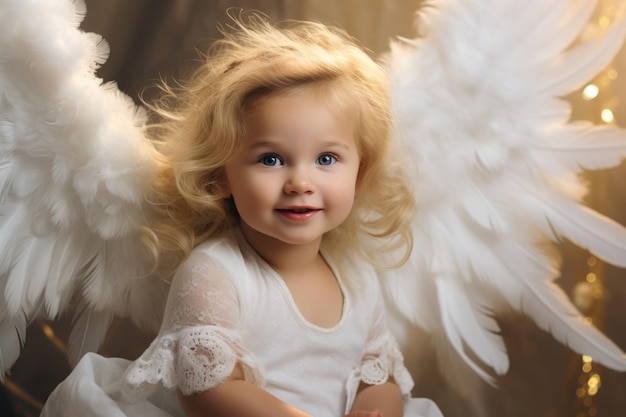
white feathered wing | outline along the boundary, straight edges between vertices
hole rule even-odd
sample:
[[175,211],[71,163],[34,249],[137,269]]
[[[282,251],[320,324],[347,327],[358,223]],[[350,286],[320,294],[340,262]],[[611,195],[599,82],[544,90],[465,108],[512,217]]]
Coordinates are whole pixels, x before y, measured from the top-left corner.
[[70,342],[76,356],[97,348],[114,314],[131,317],[138,323],[158,328],[160,303],[164,298],[163,285],[154,279],[142,279],[148,272],[137,229],[144,223],[143,188],[156,165],[149,145],[142,133],[143,115],[114,85],[105,85],[93,74],[108,55],[108,47],[97,35],[81,32],[78,28],[85,11],[82,1],[0,0],[0,291],[0,362],[4,372],[18,357],[28,323],[39,314],[54,318],[72,304],[79,313]]
[[613,369],[626,371],[626,356],[615,344],[587,323],[553,280],[559,275],[558,265],[547,243],[570,240],[616,266],[626,267],[626,229],[581,204],[586,189],[579,175],[583,170],[615,167],[626,154],[626,131],[612,126],[597,126],[584,122],[570,122],[570,105],[561,98],[581,87],[607,65],[622,44],[626,30],[626,21],[617,22],[599,37],[574,44],[595,9],[595,0],[439,0],[428,3],[418,15],[418,27],[424,35],[412,40],[400,40],[392,44],[386,63],[392,80],[394,105],[399,137],[413,152],[414,190],[419,212],[413,226],[415,243],[409,262],[399,271],[380,273],[392,316],[400,317],[432,334],[438,352],[446,354],[440,361],[446,375],[453,377],[460,359],[488,382],[508,370],[508,356],[494,316],[511,307],[526,314],[559,341]]

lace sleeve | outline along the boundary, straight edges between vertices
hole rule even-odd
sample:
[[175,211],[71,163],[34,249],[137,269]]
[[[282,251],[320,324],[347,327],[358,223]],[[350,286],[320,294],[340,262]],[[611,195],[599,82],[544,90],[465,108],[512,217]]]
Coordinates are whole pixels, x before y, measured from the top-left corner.
[[205,253],[195,253],[181,266],[172,283],[160,334],[146,351],[127,369],[123,381],[132,388],[121,394],[127,399],[145,398],[152,390],[152,386],[160,382],[167,388],[178,388],[187,395],[211,389],[223,382],[231,373],[238,361],[244,367],[245,379],[261,386],[264,379],[254,356],[242,346],[238,330],[240,315],[238,293],[226,270]]
[[360,382],[372,385],[379,385],[385,383],[391,376],[405,397],[409,397],[414,384],[410,374],[404,365],[404,360],[397,343],[390,331],[385,327],[384,306],[382,297],[378,295],[374,311],[374,320],[369,332],[365,351],[359,365],[351,375],[348,383],[350,394],[355,394]]
[[172,283],[166,308],[162,331],[175,331],[183,328],[197,326],[218,326],[226,329],[237,330],[239,326],[239,301],[236,289],[229,278],[229,273],[207,254],[201,252],[192,254],[189,260],[180,267]]

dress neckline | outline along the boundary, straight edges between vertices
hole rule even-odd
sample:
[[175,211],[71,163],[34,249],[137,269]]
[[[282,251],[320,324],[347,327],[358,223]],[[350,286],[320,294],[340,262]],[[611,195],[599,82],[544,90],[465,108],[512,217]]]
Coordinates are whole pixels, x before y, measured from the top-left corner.
[[234,228],[233,233],[241,249],[253,256],[260,266],[267,271],[272,280],[278,285],[283,296],[298,322],[308,328],[317,332],[329,334],[338,331],[346,320],[347,314],[349,310],[349,294],[338,270],[333,263],[329,261],[329,257],[326,254],[323,245],[320,249],[320,254],[331,270],[338,284],[342,294],[343,302],[341,316],[337,323],[330,327],[326,327],[318,325],[306,319],[300,310],[292,294],[284,280],[277,271],[268,264],[254,249],[249,243],[239,228]]

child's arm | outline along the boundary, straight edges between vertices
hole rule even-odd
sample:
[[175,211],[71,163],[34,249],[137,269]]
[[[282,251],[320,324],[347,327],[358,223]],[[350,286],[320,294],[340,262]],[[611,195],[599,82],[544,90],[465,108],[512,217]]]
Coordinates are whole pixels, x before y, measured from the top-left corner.
[[402,417],[404,411],[402,394],[397,384],[391,380],[381,385],[370,385],[361,383],[353,405],[351,411],[366,410],[366,411],[379,410],[382,417]]
[[201,393],[188,396],[178,393],[179,401],[187,416],[194,417],[312,417],[307,414],[283,402],[257,386],[244,380],[242,367],[237,365],[230,378],[214,388]]

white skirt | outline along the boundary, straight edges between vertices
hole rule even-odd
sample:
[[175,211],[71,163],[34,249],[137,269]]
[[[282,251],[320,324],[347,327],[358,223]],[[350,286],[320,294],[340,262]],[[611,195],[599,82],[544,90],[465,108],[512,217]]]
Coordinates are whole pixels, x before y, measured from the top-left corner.
[[[175,393],[159,385],[151,396],[142,401],[130,403],[114,399],[107,391],[107,387],[111,386],[119,380],[131,361],[119,358],[107,358],[92,353],[84,356],[72,372],[50,395],[41,413],[41,417],[176,417],[185,417]],[[420,398],[412,398],[405,405],[405,417],[443,417],[435,403],[428,399]]]

